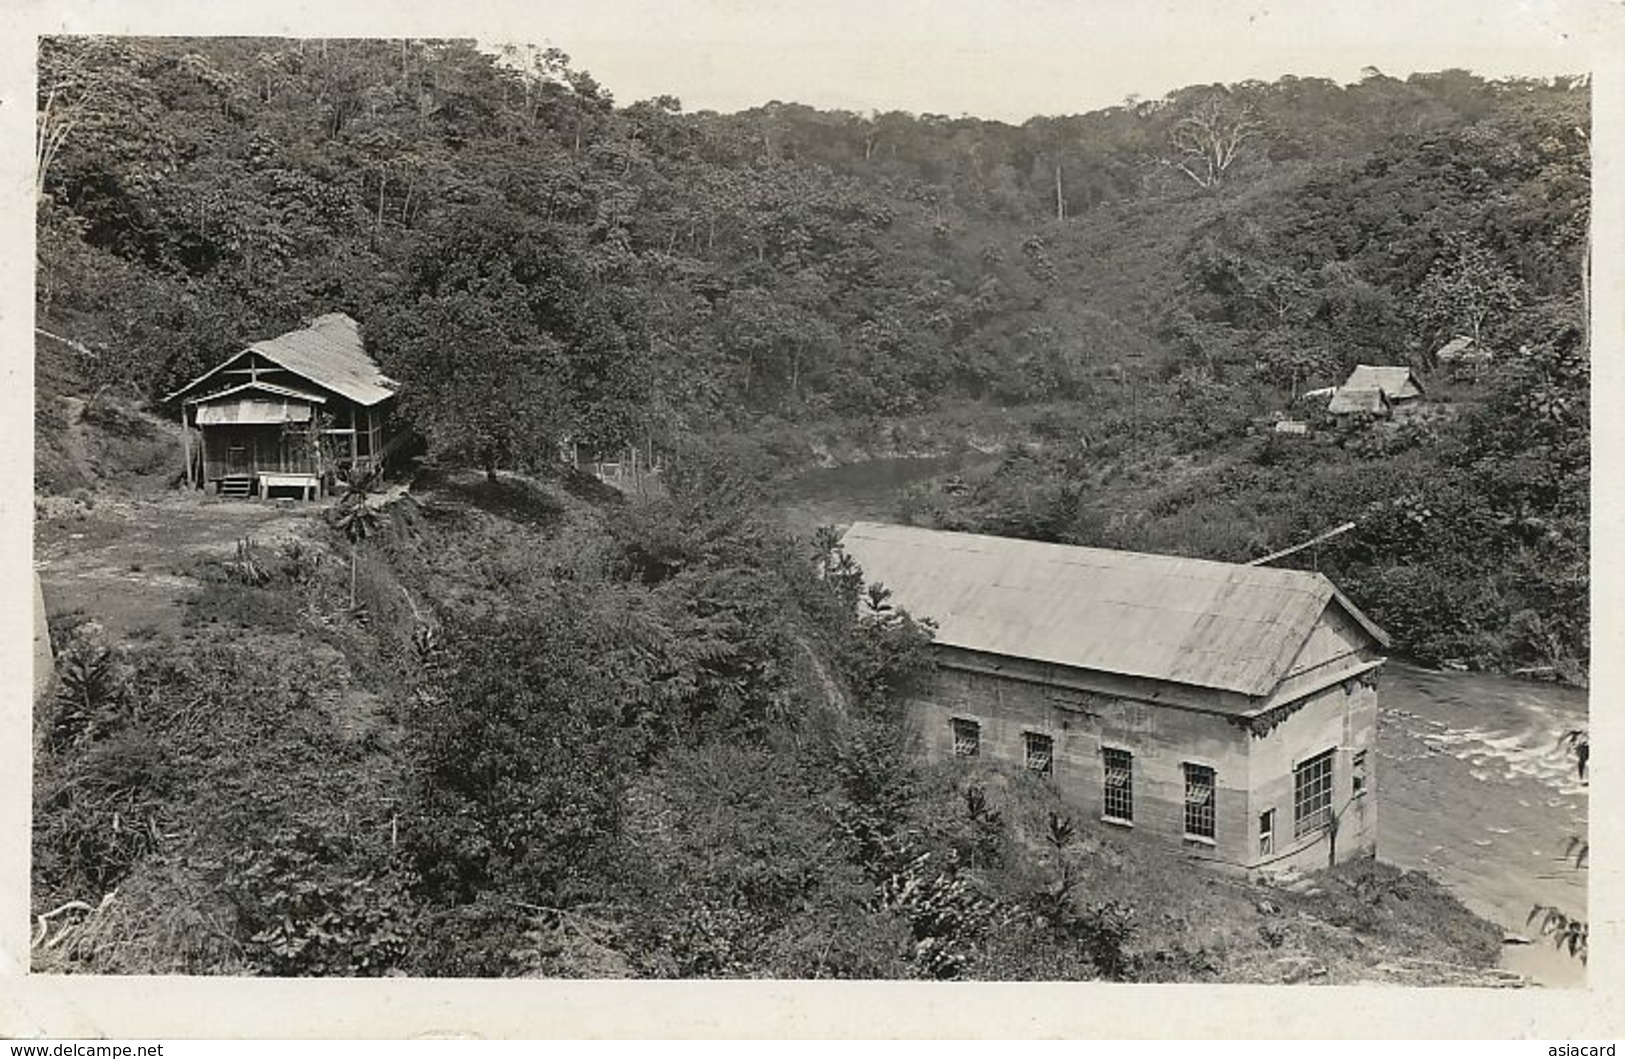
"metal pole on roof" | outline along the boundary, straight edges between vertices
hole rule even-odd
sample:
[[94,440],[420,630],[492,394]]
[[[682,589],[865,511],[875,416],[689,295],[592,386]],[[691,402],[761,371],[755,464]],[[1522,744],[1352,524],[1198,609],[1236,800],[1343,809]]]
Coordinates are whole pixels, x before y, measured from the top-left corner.
[[[1250,561],[1244,565],[1255,566],[1262,565],[1312,547],[1356,528],[1356,522],[1347,522],[1307,541]],[[1316,567],[1318,571],[1318,549],[1315,553]]]

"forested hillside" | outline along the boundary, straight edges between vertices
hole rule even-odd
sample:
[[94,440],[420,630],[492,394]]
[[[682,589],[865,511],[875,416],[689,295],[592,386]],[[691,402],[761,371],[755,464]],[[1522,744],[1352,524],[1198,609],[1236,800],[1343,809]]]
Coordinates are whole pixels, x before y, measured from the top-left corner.
[[[830,113],[780,102],[735,115],[685,114],[671,97],[624,105],[556,50],[485,54],[462,42],[215,40],[47,40],[42,47],[39,304],[44,320],[94,352],[73,375],[151,398],[241,343],[338,308],[358,316],[386,367],[405,383],[404,406],[443,456],[517,468],[550,458],[560,436],[603,447],[634,438],[680,449],[715,428],[758,434],[791,423],[881,423],[969,400],[994,407],[1062,401],[1049,433],[1090,455],[1051,451],[1041,477],[1056,501],[1034,521],[958,509],[950,521],[1073,540],[1246,559],[1350,517],[1374,525],[1325,557],[1423,657],[1583,669],[1587,458],[1583,277],[1589,189],[1587,85],[1581,80],[1487,82],[1460,70],[1396,80],[1373,70],[1351,87],[1309,78],[1194,88],[1081,116],[1036,118],[1019,127],[962,116]],[[1503,354],[1471,387],[1437,389],[1454,414],[1415,429],[1296,452],[1245,449],[1247,424],[1365,361],[1436,369],[1431,352],[1459,333]],[[1196,459],[1190,483],[1170,493],[1101,488],[1128,436],[1128,472]],[[1510,571],[1495,584],[1458,564],[1486,549]],[[1205,533],[1169,530],[1177,512]],[[1013,475],[999,472],[990,508]]]
[[[1372,70],[1350,87],[1314,79],[1194,87],[1101,111],[1011,125],[961,116],[827,112],[777,101],[740,114],[685,114],[672,97],[623,104],[556,50],[485,53],[454,41],[57,40],[42,44],[39,305],[44,323],[89,347],[71,376],[152,398],[240,344],[334,309],[357,316],[387,370],[404,382],[403,405],[442,457],[518,469],[551,459],[561,436],[602,448],[637,439],[680,451],[718,430],[758,439],[835,421],[867,434],[968,401],[990,410],[1045,403],[1046,452],[976,486],[985,504],[945,501],[947,523],[1092,543],[1247,559],[1352,518],[1369,527],[1318,556],[1422,657],[1584,674],[1588,455],[1583,280],[1589,197],[1588,87],[1583,79],[1492,82],[1458,70],[1396,79]],[[1363,361],[1422,368],[1444,413],[1410,430],[1363,432],[1295,450],[1248,440],[1248,425]],[[1460,385],[1436,371],[1432,352],[1459,333],[1500,354],[1492,367]],[[1036,482],[1045,498],[1032,518],[1009,516],[1011,482]]]
[[[963,117],[835,114],[778,102],[737,115],[684,114],[670,97],[623,106],[558,52],[487,55],[462,44],[393,41],[48,40],[42,49],[43,158],[40,301],[47,314],[106,311],[89,337],[117,351],[105,369],[150,389],[171,385],[241,341],[327,309],[402,317],[374,339],[399,369],[423,359],[407,336],[415,323],[452,335],[507,328],[483,375],[541,358],[548,338],[660,399],[638,430],[731,417],[885,414],[920,409],[960,395],[1022,401],[1091,395],[1129,357],[1157,378],[1188,372],[1234,386],[1328,383],[1359,359],[1428,364],[1429,352],[1462,331],[1504,350],[1543,344],[1580,319],[1580,277],[1589,190],[1585,83],[1485,82],[1461,71],[1396,80],[1374,72],[1353,87],[1306,79],[1184,89],[1162,100],[1013,126]],[[457,296],[478,289],[485,318],[458,317]]]

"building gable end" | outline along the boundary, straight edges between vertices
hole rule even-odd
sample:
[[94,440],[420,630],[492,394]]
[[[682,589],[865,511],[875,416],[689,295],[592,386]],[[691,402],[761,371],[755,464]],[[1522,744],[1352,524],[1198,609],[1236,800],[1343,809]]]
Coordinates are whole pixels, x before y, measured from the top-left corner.
[[[298,393],[302,398],[323,401],[340,395],[307,374],[285,365],[258,349],[251,347],[238,352],[186,385],[163,398],[163,404],[180,400],[189,405],[219,398],[234,392],[250,388],[259,388],[274,392]],[[210,380],[218,383],[218,389],[198,393]]]
[[1261,699],[1258,709],[1264,712],[1284,706],[1333,684],[1359,674],[1381,661],[1379,652],[1386,642],[1371,634],[1367,626],[1337,599],[1333,598],[1328,603],[1285,670],[1282,678],[1273,691]]

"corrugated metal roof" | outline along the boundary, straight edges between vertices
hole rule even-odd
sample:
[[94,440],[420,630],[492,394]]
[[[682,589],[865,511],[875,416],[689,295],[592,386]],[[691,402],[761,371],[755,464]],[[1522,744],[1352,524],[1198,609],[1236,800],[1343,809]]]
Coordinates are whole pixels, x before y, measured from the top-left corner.
[[365,352],[357,322],[344,313],[331,313],[317,318],[305,328],[253,344],[166,398],[172,400],[187,393],[248,353],[254,352],[330,391],[363,406],[375,405],[393,396],[394,384]]
[[1382,389],[1391,400],[1401,400],[1418,396],[1424,392],[1420,382],[1410,368],[1405,366],[1377,366],[1361,364],[1356,366],[1342,388],[1350,390]]
[[1373,387],[1361,388],[1343,387],[1336,391],[1327,406],[1328,412],[1335,414],[1346,414],[1362,412],[1381,414],[1388,410],[1388,398],[1383,390]]
[[[1274,690],[1329,603],[1345,604],[1329,580],[1315,573],[860,522],[848,529],[842,544],[870,579],[889,587],[897,604],[937,623],[937,642],[956,647],[1103,672],[1162,680],[1259,696]],[[1380,643],[1383,634],[1349,605],[1353,617]]]
[[370,406],[393,396],[392,383],[365,352],[357,322],[342,312],[317,317],[309,327],[251,345],[250,349],[294,372],[363,406]]

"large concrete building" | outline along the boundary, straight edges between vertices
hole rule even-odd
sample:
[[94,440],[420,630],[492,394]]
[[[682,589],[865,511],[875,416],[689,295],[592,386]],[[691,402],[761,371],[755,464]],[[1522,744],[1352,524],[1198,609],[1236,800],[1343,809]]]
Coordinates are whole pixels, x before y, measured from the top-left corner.
[[937,623],[935,683],[911,706],[910,717],[923,752],[934,759],[996,760],[1027,768],[1055,784],[1065,799],[1108,824],[1184,850],[1193,857],[1244,870],[1319,866],[1375,852],[1373,776],[1378,674],[1387,637],[1325,577],[1314,573],[858,522],[844,534],[843,547],[900,607]]

